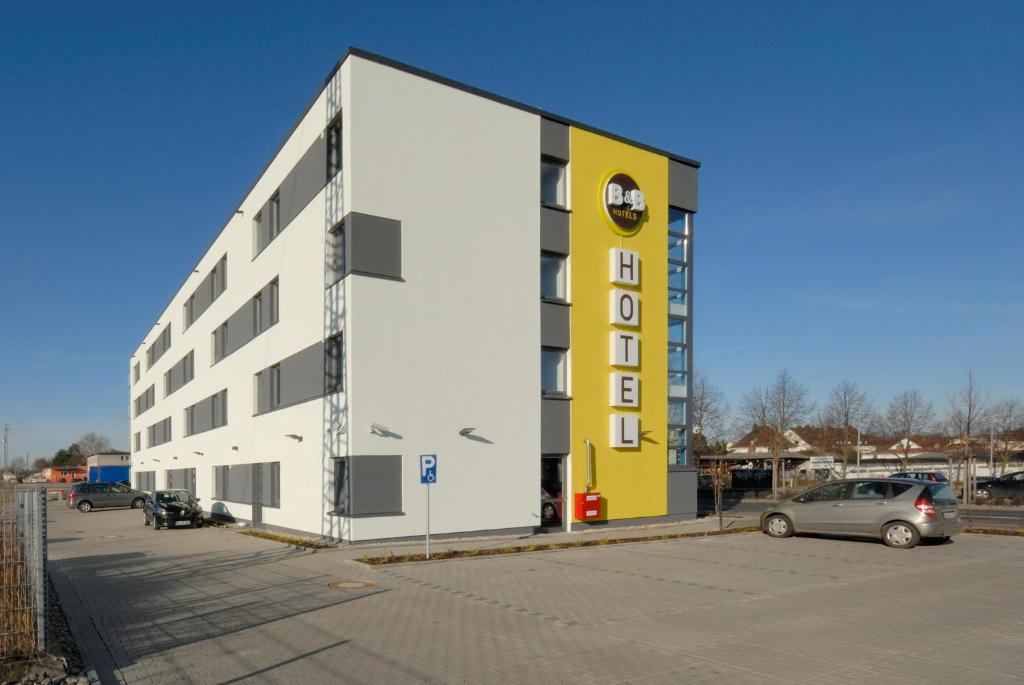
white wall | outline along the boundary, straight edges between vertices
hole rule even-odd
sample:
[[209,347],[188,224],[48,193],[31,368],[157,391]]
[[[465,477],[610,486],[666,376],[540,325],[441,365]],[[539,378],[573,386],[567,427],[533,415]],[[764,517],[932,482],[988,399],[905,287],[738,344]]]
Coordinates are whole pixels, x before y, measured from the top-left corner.
[[[339,187],[327,188],[314,199],[259,256],[253,259],[252,219],[323,130],[340,103],[327,104],[341,88],[338,76],[323,92],[241,204],[242,213],[234,216],[196,266],[198,273],[192,273],[133,355],[128,367],[141,360],[143,377],[130,388],[132,399],[152,384],[156,385],[156,405],[131,422],[131,433],[141,431],[143,449],[132,454],[133,472],[156,470],[156,487],[166,487],[165,470],[196,467],[197,493],[207,510],[223,511],[248,520],[251,506],[213,501],[213,466],[276,461],[281,463],[281,508],[264,510],[264,522],[319,533],[323,506],[320,489],[323,478],[323,402],[318,399],[254,418],[253,374],[324,338],[324,267],[326,226],[343,213]],[[213,367],[211,332],[276,276],[280,278],[279,322]],[[183,304],[224,253],[228,254],[227,290],[183,333]],[[228,426],[184,438],[184,409],[224,388],[228,388]],[[163,395],[163,373],[194,348],[195,378],[167,398]],[[172,324],[172,346],[149,371],[145,369],[145,351],[169,320]],[[172,419],[172,441],[152,448],[146,446],[146,427],[169,415]],[[303,435],[303,443],[287,438],[285,434]],[[337,200],[328,207],[324,200],[328,195]]]
[[[540,117],[352,56],[343,67],[343,77],[351,90],[351,104],[346,104],[346,197],[348,210],[401,220],[404,283],[352,275],[346,279],[350,300],[348,343],[350,420],[347,441],[350,454],[403,454],[403,516],[359,518],[350,521],[355,540],[423,534],[424,487],[419,481],[418,454],[439,454],[438,484],[432,486],[432,527],[437,533],[539,525],[540,420],[539,181]],[[379,437],[368,432],[371,422],[386,426],[402,438]],[[457,434],[462,427],[476,427],[475,434],[491,443],[476,442]]]

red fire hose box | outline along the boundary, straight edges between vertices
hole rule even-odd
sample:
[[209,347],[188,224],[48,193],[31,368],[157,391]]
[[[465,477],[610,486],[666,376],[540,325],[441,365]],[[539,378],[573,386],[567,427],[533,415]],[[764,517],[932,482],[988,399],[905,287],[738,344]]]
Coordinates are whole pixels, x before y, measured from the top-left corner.
[[578,492],[574,494],[574,517],[580,521],[586,521],[599,520],[601,517],[601,496],[599,492]]

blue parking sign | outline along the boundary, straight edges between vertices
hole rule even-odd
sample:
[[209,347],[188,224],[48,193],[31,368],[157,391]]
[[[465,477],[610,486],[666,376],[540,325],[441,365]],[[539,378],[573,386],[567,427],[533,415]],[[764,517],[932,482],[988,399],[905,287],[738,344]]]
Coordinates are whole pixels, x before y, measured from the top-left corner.
[[420,455],[420,474],[421,484],[431,485],[437,482],[437,455]]

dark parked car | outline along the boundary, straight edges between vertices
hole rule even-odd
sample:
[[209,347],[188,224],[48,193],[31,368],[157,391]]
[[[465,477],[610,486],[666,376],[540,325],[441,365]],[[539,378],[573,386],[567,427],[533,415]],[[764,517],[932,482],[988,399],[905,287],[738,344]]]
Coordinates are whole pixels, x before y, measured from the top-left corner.
[[148,494],[117,483],[96,482],[92,483],[80,482],[68,487],[66,493],[66,503],[69,508],[76,508],[82,512],[88,512],[95,508],[122,507],[142,508]]
[[933,471],[919,471],[917,472],[902,472],[893,474],[888,478],[905,478],[921,480],[926,480],[934,482],[939,482],[948,483],[949,479],[944,473]]
[[158,490],[153,492],[151,496],[146,499],[144,509],[145,525],[152,525],[155,531],[162,527],[175,527],[181,524],[187,524],[193,527],[201,526],[203,518],[203,512],[198,499],[188,490]]
[[761,528],[767,535],[778,538],[789,537],[797,533],[811,533],[880,538],[890,547],[909,548],[916,546],[921,538],[946,539],[962,531],[955,494],[946,483],[908,479],[858,480],[836,481],[807,491],[791,499],[777,503],[761,514]]
[[563,506],[562,505],[562,494],[559,487],[557,490],[552,484],[542,484],[541,497],[542,507],[541,511],[542,525],[557,525],[561,522]]
[[977,486],[976,497],[978,501],[989,500],[995,498],[1011,498],[1024,497],[1024,471],[1008,474],[1004,476],[979,482]]

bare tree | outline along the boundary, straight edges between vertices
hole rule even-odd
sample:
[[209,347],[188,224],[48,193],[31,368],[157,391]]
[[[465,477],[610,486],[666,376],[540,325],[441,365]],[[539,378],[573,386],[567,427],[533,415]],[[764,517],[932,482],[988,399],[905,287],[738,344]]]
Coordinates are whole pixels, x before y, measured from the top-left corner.
[[829,424],[840,429],[842,433],[842,446],[843,468],[845,474],[849,453],[849,445],[854,431],[865,427],[874,413],[873,405],[865,391],[861,390],[855,382],[843,380],[832,389],[829,400],[824,410],[825,416]]
[[779,482],[779,460],[786,443],[785,432],[798,424],[812,411],[814,404],[810,402],[808,389],[797,381],[787,369],[781,369],[771,385],[765,388],[756,388],[745,394],[741,403],[740,412],[755,426],[765,426],[769,428],[770,441],[773,469],[773,497],[777,498]]
[[998,451],[1001,461],[1001,475],[1005,475],[1011,453],[1011,442],[1014,432],[1024,427],[1024,406],[1016,397],[999,401],[992,406],[990,411],[991,429],[997,439]]
[[95,432],[89,432],[80,437],[77,441],[78,446],[82,456],[89,456],[111,450],[111,445],[109,439]]
[[701,441],[708,447],[712,444],[724,438],[726,417],[728,413],[728,408],[723,391],[718,387],[710,383],[705,373],[699,371],[694,374],[693,383],[693,395],[691,399],[692,416],[695,446]]
[[964,457],[969,455],[971,438],[975,436],[979,428],[984,422],[989,402],[987,397],[983,397],[979,385],[974,377],[973,370],[968,370],[966,383],[956,394],[949,398],[949,413],[947,417],[947,424],[951,434],[958,439]]
[[922,395],[915,389],[911,389],[896,395],[890,402],[883,418],[883,422],[887,432],[891,435],[896,437],[900,443],[903,454],[902,461],[903,470],[909,470],[909,460],[911,436],[918,436],[924,432],[934,417],[934,409],[932,403],[924,399]]

